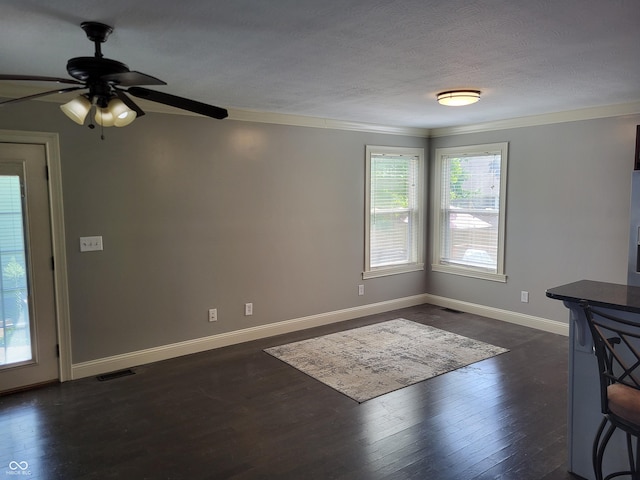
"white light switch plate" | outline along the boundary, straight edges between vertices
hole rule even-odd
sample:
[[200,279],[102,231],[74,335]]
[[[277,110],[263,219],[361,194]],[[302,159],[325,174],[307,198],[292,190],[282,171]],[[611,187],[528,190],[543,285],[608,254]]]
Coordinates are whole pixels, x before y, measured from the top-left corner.
[[103,243],[102,236],[92,236],[88,237],[80,237],[80,252],[95,251],[99,251],[103,250]]

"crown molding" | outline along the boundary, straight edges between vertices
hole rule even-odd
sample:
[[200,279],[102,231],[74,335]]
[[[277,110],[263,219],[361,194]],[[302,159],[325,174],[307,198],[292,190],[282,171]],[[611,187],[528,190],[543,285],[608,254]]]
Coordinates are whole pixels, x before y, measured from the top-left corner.
[[508,119],[469,125],[438,128],[431,129],[429,136],[431,138],[492,131],[545,125],[578,121],[638,114],[640,113],[640,102],[621,104],[587,108],[575,110]]
[[[640,102],[595,107],[494,121],[468,125],[434,128],[407,127],[372,124],[367,123],[288,114],[237,109],[229,109],[229,120],[318,128],[428,138],[432,138],[535,126],[628,115],[640,114]],[[38,88],[3,81],[0,87],[0,97],[15,98],[41,92],[42,88]],[[195,116],[201,115],[141,99],[135,101],[147,112]],[[66,102],[78,94],[74,93],[47,96],[34,100],[61,104]]]
[[255,122],[307,127],[376,133],[396,135],[401,135],[428,138],[431,129],[423,128],[380,125],[361,122],[348,121],[296,115],[264,112],[244,110],[229,109],[229,120]]
[[[347,121],[297,115],[235,109],[230,108],[228,119],[237,121],[265,123],[295,126],[365,132],[428,138],[430,130],[425,128],[380,125],[361,122]],[[44,91],[40,88],[7,82],[3,82],[0,86],[0,97],[9,98],[17,98],[34,94]],[[183,115],[190,116],[201,116],[201,115],[157,103],[135,98],[136,103],[147,112]],[[42,97],[33,100],[59,104],[63,104],[79,94],[77,92]]]

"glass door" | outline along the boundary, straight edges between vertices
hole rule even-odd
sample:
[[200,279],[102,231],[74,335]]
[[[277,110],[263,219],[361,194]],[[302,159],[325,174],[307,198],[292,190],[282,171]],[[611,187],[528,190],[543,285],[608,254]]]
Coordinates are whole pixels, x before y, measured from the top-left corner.
[[0,143],[0,393],[54,381],[60,378],[57,348],[57,320],[56,316],[49,186],[46,171],[47,163],[44,145]]
[[7,174],[12,168],[6,165],[0,175],[0,331],[0,368],[10,365],[15,365],[33,361],[32,334],[28,283],[28,272],[25,247],[25,229],[23,199],[23,177],[18,166],[14,174]]

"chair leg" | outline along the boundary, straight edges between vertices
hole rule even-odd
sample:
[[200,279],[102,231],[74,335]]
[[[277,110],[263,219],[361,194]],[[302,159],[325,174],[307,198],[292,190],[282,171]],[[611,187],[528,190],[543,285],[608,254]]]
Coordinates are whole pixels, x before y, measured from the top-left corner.
[[[610,425],[606,432],[602,441],[599,446],[597,454],[596,470],[595,472],[597,480],[603,480],[603,473],[602,469],[603,459],[606,447],[616,429],[615,425],[611,424]],[[604,478],[604,480],[608,480],[621,474],[621,472],[611,474]]]
[[627,450],[629,461],[629,466],[632,480],[637,480],[636,473],[635,460],[634,456],[632,440],[631,436],[627,431],[626,436]]
[[593,467],[596,480],[602,480],[602,457],[599,451],[599,446],[601,437],[605,427],[607,423],[607,419],[608,418],[604,417],[599,427],[593,443],[592,456]]
[[[632,466],[632,480],[640,480],[640,439],[637,437],[635,437],[636,442],[635,458],[635,462]],[[629,442],[631,443],[631,435],[629,435]],[[631,450],[630,454],[633,458],[633,453]]]
[[[611,473],[606,477],[604,477],[603,470],[603,459],[606,448],[616,429],[615,425],[609,422],[607,417],[605,416],[599,426],[593,443],[592,456],[593,467],[596,480],[608,480],[622,475],[631,477],[631,480],[640,480],[640,437],[626,433],[627,450],[629,462],[629,471]],[[609,425],[605,433],[605,426]],[[635,452],[634,449],[634,438],[635,440]]]

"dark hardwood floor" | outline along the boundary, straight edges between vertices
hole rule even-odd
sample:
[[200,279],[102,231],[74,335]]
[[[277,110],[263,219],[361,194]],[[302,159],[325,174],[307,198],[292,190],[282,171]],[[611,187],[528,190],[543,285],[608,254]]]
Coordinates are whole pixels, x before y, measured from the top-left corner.
[[[22,478],[9,469],[10,462],[27,462],[31,479],[363,479],[474,479],[555,480],[575,478],[566,472],[566,401],[568,338],[469,314],[454,313],[429,304],[133,368],[136,374],[103,382],[89,378],[0,397],[0,478]],[[406,318],[510,349],[510,352],[440,376],[360,404],[263,352],[263,348],[399,317]]]

